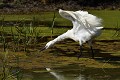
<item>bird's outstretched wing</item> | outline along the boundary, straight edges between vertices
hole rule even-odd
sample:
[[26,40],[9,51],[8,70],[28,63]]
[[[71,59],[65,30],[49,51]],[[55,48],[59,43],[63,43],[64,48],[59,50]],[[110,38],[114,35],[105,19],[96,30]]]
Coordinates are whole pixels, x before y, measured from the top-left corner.
[[[76,30],[73,31],[79,32],[81,29],[81,28],[86,30],[87,32],[91,34],[92,33],[93,33],[99,29],[101,28],[98,28],[102,26],[102,20],[102,19],[97,17],[93,15],[88,13],[87,11],[83,11],[79,10],[80,11],[75,11],[74,14],[76,17],[76,22],[80,25],[78,26],[77,26],[73,24],[74,25],[73,29],[75,26]],[[103,28],[104,27],[102,27],[102,28]]]
[[101,27],[102,25],[102,19],[99,18],[91,14],[90,14],[86,11],[80,11],[82,10],[76,11],[67,11],[60,9],[59,10],[59,14],[63,17],[67,19],[72,21],[73,25],[73,29],[74,33],[75,33],[82,29],[87,29],[89,32],[89,28],[91,31],[92,29],[95,30],[97,26],[98,27]]
[[67,19],[73,21],[77,18],[76,17],[73,13],[75,11],[67,11],[60,9],[59,8],[59,13],[62,17]]
[[73,25],[74,32],[75,30],[76,32],[84,28],[89,28],[87,29],[92,28],[99,27],[102,25],[101,21],[102,23],[102,19],[98,18],[95,16],[91,14],[90,14],[86,11],[80,11],[82,10],[76,11],[67,11],[60,9],[59,8],[59,13],[62,17],[72,21]]
[[60,8],[59,12],[61,16],[72,21],[73,25],[73,33],[75,37],[79,38],[79,41],[85,42],[91,39],[91,37],[96,35],[96,31],[97,33],[99,28],[96,27],[101,27],[102,23],[101,24],[102,19],[98,18],[95,16],[91,14],[90,14],[86,11],[80,11],[82,10],[76,11],[69,11],[61,10]]
[[[91,25],[89,26],[92,27],[100,27],[102,24],[102,19],[97,17],[93,15],[88,13],[87,11],[83,11],[79,10],[80,11],[75,11],[74,13],[78,21],[80,20],[84,23]],[[88,23],[86,23],[86,22],[87,22]]]
[[[76,11],[68,11],[60,9],[59,8],[59,13],[62,17],[67,19],[71,21],[72,21],[73,25],[73,32],[75,33],[79,31],[77,30],[81,30],[79,29],[84,28],[83,20],[81,19],[83,19],[79,13],[77,12],[79,11],[74,12]],[[84,22],[85,22],[85,21],[84,20]],[[81,25],[81,23],[82,23],[82,24]]]

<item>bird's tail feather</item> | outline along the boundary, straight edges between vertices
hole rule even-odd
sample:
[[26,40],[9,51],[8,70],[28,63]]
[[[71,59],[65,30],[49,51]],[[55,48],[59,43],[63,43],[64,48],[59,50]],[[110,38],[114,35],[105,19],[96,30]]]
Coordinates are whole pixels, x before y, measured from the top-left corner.
[[96,27],[96,29],[103,29],[103,27]]

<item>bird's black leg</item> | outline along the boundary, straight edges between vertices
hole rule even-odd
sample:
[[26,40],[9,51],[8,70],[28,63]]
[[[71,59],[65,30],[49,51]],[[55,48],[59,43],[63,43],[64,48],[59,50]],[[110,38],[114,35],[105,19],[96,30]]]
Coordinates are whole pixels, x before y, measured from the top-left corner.
[[92,57],[93,60],[94,58],[94,54],[92,46],[90,46]]
[[81,57],[82,53],[82,44],[80,47],[80,53],[78,55],[78,59]]
[[91,51],[92,59],[94,59],[94,54],[92,46],[92,40],[89,40],[88,43],[90,46]]

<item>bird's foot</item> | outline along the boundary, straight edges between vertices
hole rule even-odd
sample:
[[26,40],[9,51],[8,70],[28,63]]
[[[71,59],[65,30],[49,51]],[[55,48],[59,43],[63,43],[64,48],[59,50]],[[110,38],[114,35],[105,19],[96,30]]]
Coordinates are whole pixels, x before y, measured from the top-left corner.
[[80,53],[78,56],[77,54],[77,56],[78,61],[81,56]]
[[91,57],[91,59],[96,59],[93,57]]

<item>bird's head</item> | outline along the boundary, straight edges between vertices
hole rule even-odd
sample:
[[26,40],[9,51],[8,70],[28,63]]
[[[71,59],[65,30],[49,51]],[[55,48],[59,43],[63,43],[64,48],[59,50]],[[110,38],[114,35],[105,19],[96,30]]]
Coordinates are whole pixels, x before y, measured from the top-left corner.
[[54,43],[53,41],[49,41],[45,46],[46,47],[44,47],[39,51],[42,51],[51,47]]

